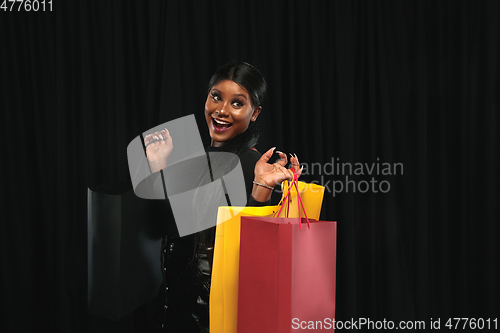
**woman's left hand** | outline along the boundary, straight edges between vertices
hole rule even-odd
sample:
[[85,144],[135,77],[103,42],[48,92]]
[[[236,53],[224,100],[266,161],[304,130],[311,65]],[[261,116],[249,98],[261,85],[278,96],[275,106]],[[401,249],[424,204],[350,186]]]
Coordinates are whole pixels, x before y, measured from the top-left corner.
[[[273,164],[267,163],[273,154],[274,148],[272,148],[265,152],[256,163],[254,172],[255,176],[255,182],[269,186],[274,187],[280,184],[285,180],[292,181],[293,177],[292,173],[285,167],[287,163],[287,155],[279,151],[275,151],[280,156],[280,160]],[[291,163],[290,169],[294,169],[299,178],[301,173],[301,171],[297,155],[291,157],[290,161]]]

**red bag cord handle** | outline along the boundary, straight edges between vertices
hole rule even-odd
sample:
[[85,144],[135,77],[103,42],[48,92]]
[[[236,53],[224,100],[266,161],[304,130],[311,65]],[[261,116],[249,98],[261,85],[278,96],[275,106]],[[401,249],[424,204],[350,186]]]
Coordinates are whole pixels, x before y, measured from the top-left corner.
[[[292,184],[291,184],[288,189],[288,191],[283,200],[277,215],[275,216],[279,216],[284,206],[286,200],[290,194],[292,186]],[[286,217],[288,217],[288,210],[287,213]]]
[[[294,175],[294,182],[297,193],[298,203],[299,214],[299,218],[301,218],[301,212],[300,208],[302,207],[308,225],[308,229],[310,229],[310,224],[309,220],[307,216],[306,210],[301,199],[299,191],[298,178],[298,176],[295,170],[293,169],[291,169]],[[299,224],[299,228],[300,230],[301,223]],[[299,205],[300,202],[300,207]]]
[[[287,211],[286,215],[287,219],[289,216],[290,206],[291,196],[287,202]],[[290,183],[290,191],[291,189],[292,183],[291,185]]]
[[[301,207],[304,212],[308,227],[310,230],[310,223],[304,206],[300,196],[298,182],[298,176],[294,169],[290,169],[293,174],[293,180],[288,189],[288,191],[285,197],[284,198],[277,216],[279,216],[284,206],[285,202],[289,195],[290,195],[292,186],[295,186],[297,192],[298,206],[299,216],[299,220],[301,220]],[[301,223],[299,223],[299,229],[301,229]],[[288,210],[286,216],[288,217]]]

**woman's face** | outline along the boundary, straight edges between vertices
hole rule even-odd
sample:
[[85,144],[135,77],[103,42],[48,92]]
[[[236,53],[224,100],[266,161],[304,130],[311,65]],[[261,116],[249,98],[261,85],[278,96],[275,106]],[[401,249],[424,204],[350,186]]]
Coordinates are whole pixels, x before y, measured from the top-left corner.
[[233,81],[225,80],[212,87],[207,97],[205,108],[205,115],[211,138],[212,138],[212,146],[218,147],[224,144],[224,142],[244,132],[249,125],[250,121],[255,121],[260,112],[261,107],[253,108],[249,94],[245,89]]

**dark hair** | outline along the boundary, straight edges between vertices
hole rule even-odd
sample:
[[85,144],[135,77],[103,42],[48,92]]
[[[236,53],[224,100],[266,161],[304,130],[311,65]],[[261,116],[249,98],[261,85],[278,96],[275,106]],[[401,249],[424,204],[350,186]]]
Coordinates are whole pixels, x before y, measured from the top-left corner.
[[267,84],[263,76],[260,71],[251,65],[245,62],[234,61],[230,61],[218,69],[209,81],[208,88],[209,93],[212,87],[225,80],[229,80],[235,82],[247,91],[250,96],[253,108],[261,106],[265,98],[267,86]]

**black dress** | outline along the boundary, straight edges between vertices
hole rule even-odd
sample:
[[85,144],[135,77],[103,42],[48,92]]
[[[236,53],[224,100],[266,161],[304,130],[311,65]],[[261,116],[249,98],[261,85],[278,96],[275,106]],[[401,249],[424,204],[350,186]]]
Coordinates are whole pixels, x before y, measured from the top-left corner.
[[[210,230],[205,231],[205,235],[209,235],[201,244],[196,234],[183,237],[173,237],[165,236],[162,254],[166,295],[164,332],[183,333],[190,333],[209,332],[209,297],[215,233],[215,227]],[[238,155],[242,166],[247,195],[247,206],[266,206],[279,199],[276,195],[267,202],[256,202],[251,195],[253,185],[255,165],[262,155],[255,150],[247,149]],[[220,151],[214,147],[208,147],[206,151]]]

